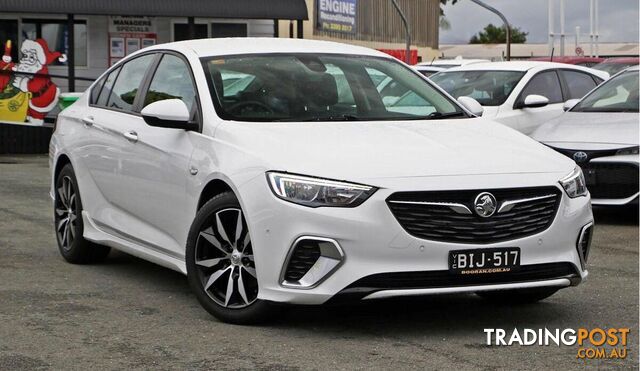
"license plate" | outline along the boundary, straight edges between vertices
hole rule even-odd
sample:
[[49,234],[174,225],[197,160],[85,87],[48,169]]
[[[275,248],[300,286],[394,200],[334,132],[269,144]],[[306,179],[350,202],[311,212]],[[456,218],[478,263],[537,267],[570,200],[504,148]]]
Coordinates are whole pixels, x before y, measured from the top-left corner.
[[516,247],[511,247],[507,248],[473,249],[467,250],[457,250],[449,252],[449,271],[456,274],[467,274],[471,275],[480,274],[509,272],[517,269],[520,265],[520,248]]
[[585,180],[587,187],[596,185],[597,181],[596,171],[593,169],[585,169],[583,172],[585,179]]

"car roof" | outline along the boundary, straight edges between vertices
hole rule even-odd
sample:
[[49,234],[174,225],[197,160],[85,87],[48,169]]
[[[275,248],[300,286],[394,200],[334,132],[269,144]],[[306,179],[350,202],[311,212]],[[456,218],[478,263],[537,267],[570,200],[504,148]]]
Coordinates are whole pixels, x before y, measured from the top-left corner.
[[604,62],[605,58],[598,57],[580,56],[555,56],[553,57],[547,56],[545,57],[536,57],[527,59],[530,61],[540,61],[557,62],[567,64],[592,63],[599,63]]
[[336,42],[304,39],[242,37],[240,38],[219,38],[188,40],[157,45],[149,48],[143,49],[146,51],[156,49],[160,50],[165,49],[170,49],[178,51],[190,51],[194,53],[199,57],[211,57],[227,55],[252,54],[283,53],[316,53],[361,55],[381,57],[391,59],[396,59],[387,54],[373,49]]
[[434,66],[443,65],[456,65],[460,66],[470,64],[483,63],[490,62],[490,60],[484,59],[467,59],[458,58],[454,59],[438,59],[431,62],[423,62],[418,65],[430,65]]
[[613,58],[608,58],[603,61],[602,64],[612,64],[621,63],[619,64],[633,63],[638,64],[640,60],[640,57],[611,57]]
[[418,64],[413,66],[416,70],[431,71],[437,71],[437,72],[446,70],[445,68],[437,66],[427,65],[422,65]]
[[518,71],[525,72],[534,69],[540,70],[554,68],[580,70],[600,77],[606,80],[609,76],[608,73],[581,66],[562,63],[535,61],[503,61],[501,62],[495,62],[469,65],[450,68],[445,72],[464,71]]

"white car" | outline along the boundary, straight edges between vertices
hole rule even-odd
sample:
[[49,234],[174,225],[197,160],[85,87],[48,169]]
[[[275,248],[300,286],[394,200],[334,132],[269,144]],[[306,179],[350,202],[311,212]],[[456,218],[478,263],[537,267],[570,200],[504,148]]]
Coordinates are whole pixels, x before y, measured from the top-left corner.
[[[62,256],[72,264],[101,261],[113,247],[186,274],[202,307],[225,322],[250,323],[266,318],[281,303],[318,304],[334,301],[471,291],[499,301],[533,301],[543,299],[559,289],[579,284],[587,275],[586,266],[593,221],[589,197],[581,171],[572,160],[515,131],[474,115],[416,72],[386,54],[365,48],[322,41],[242,38],[185,41],[146,48],[116,63],[75,103],[59,115],[50,146],[56,236]],[[413,106],[396,107],[384,103],[371,76],[384,73],[413,92]],[[245,78],[247,74],[255,78],[241,90],[225,91],[225,78]]]
[[567,101],[568,112],[540,127],[532,134],[533,138],[572,158],[582,167],[594,205],[624,205],[638,203],[639,181],[639,129],[640,125],[639,102],[639,68],[635,66],[616,75],[585,96],[581,101]]
[[445,69],[482,63],[489,63],[492,61],[485,59],[465,59],[459,56],[452,59],[436,59],[430,62],[422,62],[417,64],[416,66],[430,66]]
[[428,77],[436,73],[446,70],[446,68],[428,65],[425,65],[419,64],[412,67],[426,77]]
[[454,97],[468,96],[478,101],[485,108],[482,116],[515,129],[528,135],[540,125],[562,114],[564,102],[571,99],[581,98],[600,83],[609,77],[609,73],[584,67],[559,63],[526,61],[512,61],[470,65],[448,69],[429,78]]

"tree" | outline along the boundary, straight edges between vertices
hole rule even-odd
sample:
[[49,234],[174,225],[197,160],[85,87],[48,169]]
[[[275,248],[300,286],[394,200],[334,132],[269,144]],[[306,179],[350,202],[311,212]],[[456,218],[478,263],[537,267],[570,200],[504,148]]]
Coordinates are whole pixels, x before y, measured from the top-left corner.
[[[492,24],[488,24],[485,28],[476,35],[473,36],[469,41],[470,44],[491,44],[506,43],[506,30],[504,26],[498,27]],[[521,31],[520,28],[511,26],[511,43],[525,43],[528,32]]]
[[456,4],[459,0],[440,0],[440,14],[439,27],[444,30],[448,30],[452,27],[451,26],[448,20],[445,16],[445,15],[443,7],[450,1],[452,5]]

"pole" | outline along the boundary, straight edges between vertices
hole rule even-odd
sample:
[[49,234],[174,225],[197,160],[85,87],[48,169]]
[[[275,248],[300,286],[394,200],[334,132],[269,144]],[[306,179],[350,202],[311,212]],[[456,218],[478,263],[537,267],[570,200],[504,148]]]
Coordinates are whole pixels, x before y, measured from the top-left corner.
[[595,21],[595,56],[599,58],[599,0],[595,0],[595,8],[594,13],[595,13],[594,17]]
[[577,49],[580,45],[580,26],[576,26],[575,29],[575,48],[577,51]]
[[196,38],[195,24],[195,20],[194,17],[187,17],[188,38],[189,39],[191,40]]
[[509,61],[511,56],[511,32],[509,23],[504,15],[496,9],[490,6],[479,0],[471,0],[471,1],[484,8],[494,13],[499,16],[502,20],[504,24],[506,31],[506,60]]
[[589,53],[592,58],[594,55],[594,23],[593,25],[594,19],[594,0],[590,0],[590,44]]
[[554,35],[555,37],[554,30],[554,7],[553,0],[548,0],[548,31],[549,35],[548,44],[548,53],[550,56],[554,47]]
[[75,39],[75,34],[74,25],[75,23],[73,14],[67,14],[67,39],[68,45],[67,52],[68,82],[68,92],[75,92]]
[[405,30],[406,49],[405,50],[405,62],[409,65],[411,62],[410,48],[411,44],[411,37],[409,25],[407,20],[404,14],[400,8],[396,0],[391,0],[393,5],[400,16],[404,26]]
[[565,2],[564,0],[560,0],[560,56],[565,56]]
[[297,20],[297,38],[300,39],[304,38],[303,31],[303,21],[301,20]]

